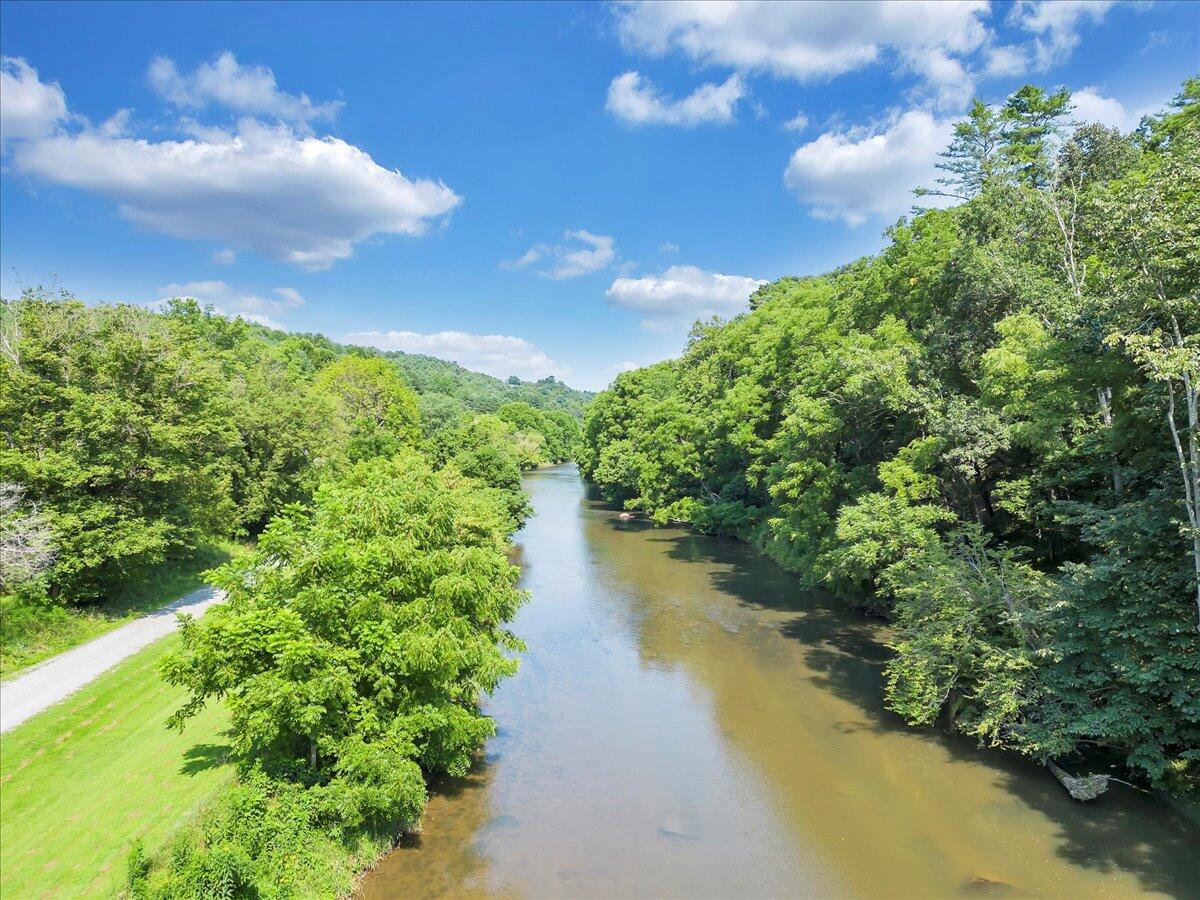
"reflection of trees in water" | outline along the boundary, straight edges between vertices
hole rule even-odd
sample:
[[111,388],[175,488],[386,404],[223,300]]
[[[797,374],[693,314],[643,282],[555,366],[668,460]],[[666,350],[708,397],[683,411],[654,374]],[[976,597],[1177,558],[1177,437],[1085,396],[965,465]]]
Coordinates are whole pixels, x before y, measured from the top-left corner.
[[[658,530],[642,521],[619,521],[614,517],[589,516],[585,527],[598,564],[632,602],[628,614],[637,627],[642,661],[683,667],[710,690],[722,729],[751,760],[758,756],[768,774],[773,768],[763,757],[762,735],[744,734],[727,723],[747,721],[745,704],[755,702],[747,682],[774,668],[772,660],[760,657],[753,633],[734,639],[708,627],[705,617],[729,631],[756,629],[759,622],[735,615],[732,627],[713,612],[723,596],[735,599],[739,610],[762,610],[773,631],[800,644],[804,667],[781,663],[773,674],[779,677],[800,677],[850,704],[861,714],[834,726],[846,734],[866,732],[863,739],[918,736],[940,748],[948,760],[981,766],[979,790],[998,788],[1046,818],[1055,857],[1093,873],[1129,872],[1143,889],[1179,896],[1200,896],[1200,870],[1195,861],[1200,829],[1160,800],[1118,788],[1089,805],[1075,802],[1034,763],[1005,751],[987,751],[961,735],[933,728],[916,732],[884,706],[882,668],[889,652],[883,643],[884,629],[823,592],[805,591],[800,582],[744,544],[668,529]],[[944,810],[949,819],[976,814],[967,801],[961,809]],[[966,879],[963,890],[975,890],[988,879]],[[804,766],[803,745],[796,745],[796,766]],[[1031,875],[1040,867],[1036,858],[1024,861]],[[984,851],[999,856],[1008,853],[999,846]],[[1006,840],[1002,828],[993,835],[999,845]],[[955,829],[951,820],[941,827]]]
[[480,759],[464,779],[442,778],[433,783],[420,832],[403,838],[397,848],[365,878],[356,896],[362,900],[389,900],[393,898],[489,898],[497,896],[487,888],[489,860],[478,848],[477,838],[490,819],[489,789],[494,776],[494,766]]

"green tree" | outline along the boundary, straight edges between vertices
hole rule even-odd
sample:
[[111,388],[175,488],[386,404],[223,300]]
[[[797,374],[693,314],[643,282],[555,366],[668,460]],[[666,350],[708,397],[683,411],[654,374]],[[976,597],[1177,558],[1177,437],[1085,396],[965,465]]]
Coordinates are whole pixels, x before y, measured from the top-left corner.
[[316,390],[329,398],[342,438],[345,456],[351,461],[390,455],[402,447],[417,445],[421,437],[416,395],[409,389],[395,366],[384,359],[376,357],[345,356],[329,365],[315,377]]
[[1070,92],[1064,87],[1050,93],[1037,86],[1027,84],[1012,94],[1007,100],[1001,113],[1004,129],[1003,157],[1021,183],[1034,187],[1042,186],[1046,183],[1049,160],[1050,140],[1059,134],[1071,109]]
[[263,531],[256,553],[216,571],[214,581],[228,592],[228,601],[202,620],[184,622],[181,648],[163,661],[165,679],[188,690],[191,698],[172,720],[179,726],[211,700],[222,700],[230,710],[232,744],[237,755],[273,777],[306,785],[319,807],[346,824],[413,822],[424,801],[423,772],[465,773],[475,750],[495,728],[478,710],[478,701],[517,667],[506,652],[521,646],[504,627],[521,602],[516,570],[505,557],[510,520],[499,495],[441,477],[414,450],[402,449],[394,457],[352,464],[341,477],[318,488],[311,511],[292,505]]
[[70,297],[29,291],[18,301],[3,301],[0,325],[0,429],[7,438],[0,448],[0,481],[23,485],[29,501],[40,504],[59,554],[48,576],[52,593],[74,599],[96,598],[133,573],[224,529],[233,514],[230,455],[237,442],[219,366],[207,349],[171,320],[131,306],[87,307]]

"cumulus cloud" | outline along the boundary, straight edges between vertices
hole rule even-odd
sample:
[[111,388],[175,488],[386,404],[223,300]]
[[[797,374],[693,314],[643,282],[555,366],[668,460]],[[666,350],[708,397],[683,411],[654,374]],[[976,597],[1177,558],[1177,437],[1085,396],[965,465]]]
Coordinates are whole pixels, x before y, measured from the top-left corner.
[[734,73],[723,84],[704,83],[685,98],[675,99],[663,96],[654,85],[647,81],[636,71],[629,71],[613,79],[608,90],[606,109],[615,116],[630,124],[659,124],[692,127],[703,124],[725,124],[734,121],[735,104],[745,95],[745,87],[741,77]]
[[223,106],[238,114],[269,116],[298,125],[307,126],[312,120],[333,118],[343,105],[341,101],[315,102],[306,94],[291,94],[280,90],[271,69],[261,66],[242,66],[231,52],[226,51],[210,62],[202,63],[190,74],[180,73],[174,61],[164,56],[155,57],[150,63],[147,74],[148,83],[162,99],[178,107],[191,110],[201,110],[212,105]]
[[500,262],[501,269],[518,270],[528,268],[543,262],[549,262],[548,266],[539,270],[539,274],[555,280],[562,280],[592,273],[606,267],[616,258],[615,240],[612,236],[600,235],[581,229],[564,232],[564,242],[557,245],[540,243],[532,246],[520,258]]
[[1117,128],[1123,131],[1130,131],[1137,127],[1143,115],[1153,110],[1139,111],[1130,110],[1119,100],[1101,95],[1096,87],[1086,87],[1072,93],[1071,100],[1073,107],[1073,118],[1079,122],[1100,124],[1110,128]]
[[280,298],[280,302],[289,307],[297,307],[303,305],[305,301],[297,289],[284,286],[286,287],[278,287],[274,289],[275,294]]
[[804,81],[828,79],[883,62],[919,73],[940,89],[949,86],[953,59],[975,52],[989,37],[984,22],[990,11],[987,0],[928,0],[905,3],[877,2],[851,3],[839,2],[776,3],[772,2],[713,3],[705,0],[665,3],[637,1],[615,7],[619,34],[628,47],[658,56],[676,50],[694,61]]
[[781,124],[781,128],[786,131],[799,132],[804,131],[809,125],[810,121],[807,115],[803,112],[799,111],[790,119]]
[[365,150],[332,136],[319,138],[285,123],[271,124],[243,117],[232,130],[184,122],[189,140],[151,140],[128,135],[129,117],[124,109],[99,126],[55,127],[55,123],[72,117],[59,86],[41,82],[36,72],[20,61],[5,61],[5,79],[11,78],[17,103],[10,105],[8,80],[4,85],[5,142],[12,117],[12,168],[17,173],[111,198],[125,218],[149,229],[183,239],[211,241],[224,245],[213,261],[227,264],[235,260],[237,250],[248,250],[310,270],[324,269],[353,254],[355,244],[379,234],[419,235],[461,203],[461,198],[441,181],[411,177],[378,164]]
[[286,327],[273,317],[272,313],[279,315],[303,305],[304,300],[299,291],[292,287],[278,287],[273,290],[275,297],[264,297],[249,291],[234,287],[222,280],[209,280],[167,284],[158,289],[163,298],[153,303],[150,307],[161,307],[169,298],[186,298],[195,299],[204,306],[212,306],[218,314],[231,318],[237,317],[269,327],[282,330]]
[[457,331],[444,331],[433,333],[391,330],[348,333],[343,340],[349,343],[370,346],[383,350],[393,350],[430,356],[453,361],[465,368],[503,378],[513,374],[529,379],[562,374],[562,370],[549,356],[528,340],[510,335],[483,335]]
[[694,319],[715,314],[729,316],[745,311],[749,295],[766,282],[756,278],[705,271],[695,266],[678,265],[670,267],[660,275],[649,275],[638,278],[621,277],[613,281],[606,294],[613,305],[643,313],[656,319]]
[[1030,59],[1024,48],[1016,45],[994,45],[987,48],[984,55],[985,59],[984,74],[990,77],[1015,77],[1024,74],[1030,67]]
[[323,269],[352,255],[354,244],[376,234],[418,235],[461,202],[461,198],[443,183],[410,177],[378,165],[366,151],[333,137],[319,138],[297,134],[287,126],[269,126],[243,119],[235,132],[209,131],[205,139],[149,141],[89,130],[21,143],[14,149],[14,168],[21,173],[106,196],[115,202],[123,216],[145,227],[182,239],[215,241],[312,270]]
[[912,54],[906,61],[906,67],[923,78],[924,82],[939,107],[957,109],[968,104],[975,92],[975,77],[960,60],[937,48],[931,48],[922,52]]
[[614,7],[618,33],[627,48],[658,56],[676,52],[699,64],[731,68],[741,72],[759,72],[803,82],[826,80],[874,66],[917,76],[920,86],[915,93],[935,101],[938,107],[952,109],[963,106],[973,94],[977,77],[1015,77],[1034,69],[1042,71],[1067,59],[1080,40],[1085,23],[1100,24],[1116,0],[1018,0],[1009,9],[1007,22],[1028,35],[1027,41],[1001,46],[987,24],[994,8],[987,0],[864,0],[852,3],[834,0],[788,3],[753,0],[738,2],[625,0]]
[[64,92],[58,84],[42,82],[37,73],[23,58],[2,57],[0,64],[0,148],[6,148],[11,141],[43,138],[53,132],[69,116]]
[[1112,7],[1116,5],[1114,0],[1030,0],[1017,0],[1008,14],[1008,22],[1036,36],[1033,42],[1033,63],[1040,71],[1065,61],[1080,41],[1079,30],[1085,19],[1099,25]]
[[953,121],[939,119],[925,110],[911,110],[881,129],[873,131],[826,132],[794,152],[784,174],[785,182],[811,210],[815,218],[841,219],[852,225],[859,225],[872,215],[894,216],[905,212],[913,203],[912,188],[933,184],[938,174],[935,165],[938,155],[950,142],[953,132]]

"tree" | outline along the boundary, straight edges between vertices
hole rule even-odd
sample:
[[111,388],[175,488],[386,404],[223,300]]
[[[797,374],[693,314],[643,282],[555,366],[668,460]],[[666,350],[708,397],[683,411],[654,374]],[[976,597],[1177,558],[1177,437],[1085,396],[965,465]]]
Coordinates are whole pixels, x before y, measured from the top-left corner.
[[239,757],[277,779],[296,782],[313,792],[314,802],[343,824],[413,822],[424,801],[423,771],[464,774],[478,745],[495,730],[477,703],[517,666],[505,652],[521,646],[504,627],[523,599],[515,587],[518,572],[505,558],[510,519],[498,495],[435,473],[417,452],[403,448],[392,457],[359,462],[317,491],[311,511],[293,505],[266,527],[255,553],[214,572],[214,583],[227,591],[229,599],[202,620],[184,621],[181,648],[163,660],[164,677],[190,694],[172,721],[179,727],[212,700],[223,700],[230,712],[232,746]]
[[419,416],[416,396],[408,387],[394,365],[378,357],[345,356],[326,367],[316,376],[316,389],[331,400],[335,417],[342,434],[343,452],[350,461],[390,455],[404,446],[415,446],[420,440]]
[[19,584],[32,580],[49,568],[55,557],[49,526],[38,508],[24,503],[24,490],[18,485],[0,483],[0,591],[13,589]]
[[478,415],[436,434],[430,447],[434,461],[440,465],[454,468],[463,475],[501,492],[510,515],[510,530],[515,530],[528,514],[528,499],[523,489],[516,447],[513,442],[514,429],[507,423],[493,415]]
[[1196,628],[1200,631],[1200,160],[1200,131],[1194,118],[1179,128],[1162,157],[1118,183],[1109,196],[1098,202],[1100,231],[1109,264],[1107,282],[1116,302],[1108,343],[1125,349],[1151,382],[1164,388],[1161,406],[1179,474],[1180,492],[1196,582]]
[[1065,118],[1071,110],[1070,92],[1063,87],[1051,93],[1028,83],[1010,96],[1004,106],[1001,117],[1005,127],[1002,155],[1019,182],[1035,188],[1046,184],[1050,141],[1059,134]]
[[237,444],[219,362],[183,324],[132,306],[87,307],[70,297],[29,290],[19,301],[2,301],[8,348],[0,357],[0,429],[7,439],[0,449],[0,481],[22,485],[29,500],[40,505],[58,554],[48,580],[52,594],[79,600],[96,598],[140,568],[192,547],[202,538],[221,533],[234,516],[230,493],[232,448]]
[[953,142],[941,155],[941,160],[936,167],[948,174],[936,181],[946,189],[942,191],[921,188],[915,192],[918,196],[935,195],[966,200],[976,195],[994,178],[1001,173],[1003,165],[1003,150],[1006,138],[1002,113],[979,99],[975,99],[966,117],[955,125]]

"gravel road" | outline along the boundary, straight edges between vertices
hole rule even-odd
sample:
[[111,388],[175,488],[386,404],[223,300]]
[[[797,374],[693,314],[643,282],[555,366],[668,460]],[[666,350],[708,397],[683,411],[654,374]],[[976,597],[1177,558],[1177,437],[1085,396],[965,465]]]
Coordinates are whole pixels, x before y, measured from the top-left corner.
[[34,715],[63,700],[113,666],[146,646],[176,630],[177,626],[176,613],[183,612],[198,616],[223,599],[223,592],[206,586],[188,594],[178,600],[78,647],[72,648],[25,671],[10,681],[0,684],[0,733],[7,732]]

